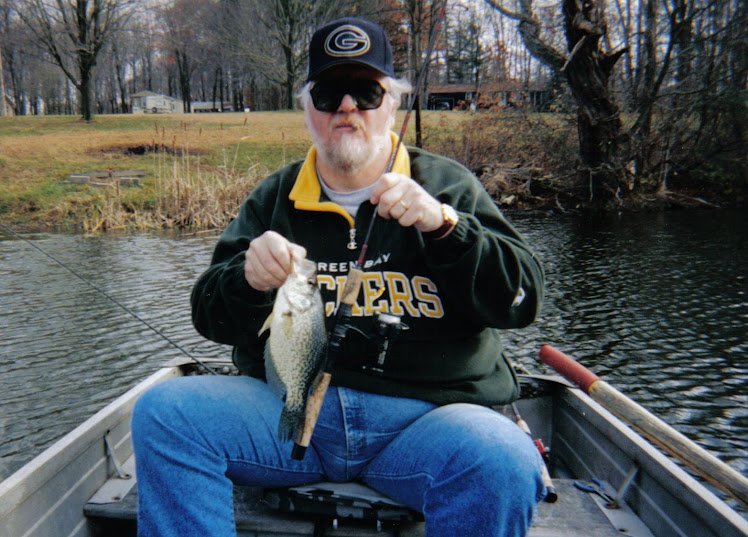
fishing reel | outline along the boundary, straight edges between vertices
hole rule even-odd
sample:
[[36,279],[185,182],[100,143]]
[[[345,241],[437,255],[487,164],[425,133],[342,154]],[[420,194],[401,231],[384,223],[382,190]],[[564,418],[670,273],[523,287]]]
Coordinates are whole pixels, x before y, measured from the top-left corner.
[[396,315],[385,313],[381,313],[377,315],[375,322],[375,332],[377,340],[377,356],[375,365],[366,366],[365,370],[378,374],[384,373],[383,366],[387,356],[391,343],[399,336],[402,331],[410,329],[407,325],[401,322],[401,317]]

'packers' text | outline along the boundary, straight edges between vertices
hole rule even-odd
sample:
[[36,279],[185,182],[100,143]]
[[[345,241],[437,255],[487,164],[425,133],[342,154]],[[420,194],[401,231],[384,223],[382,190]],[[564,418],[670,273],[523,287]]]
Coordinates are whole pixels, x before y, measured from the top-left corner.
[[[363,277],[362,289],[352,310],[352,316],[370,316],[380,313],[387,313],[400,316],[440,318],[444,315],[442,303],[438,295],[438,289],[432,280],[422,276],[415,276],[409,279],[404,273],[385,271],[380,272],[364,272]],[[318,274],[317,281],[324,297],[330,296],[329,292],[335,292],[335,301],[325,302],[325,315],[332,316],[341,298],[347,275]]]

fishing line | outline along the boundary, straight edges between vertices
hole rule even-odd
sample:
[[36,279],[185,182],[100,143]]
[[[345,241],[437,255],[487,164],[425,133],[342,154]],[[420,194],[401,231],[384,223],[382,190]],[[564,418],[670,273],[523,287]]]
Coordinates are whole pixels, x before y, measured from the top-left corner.
[[210,367],[170,338],[164,334],[151,324],[120,302],[111,296],[98,286],[81,275],[72,268],[57,258],[1,222],[0,227],[8,234],[28,244],[92,288],[154,332],[185,355],[191,359],[211,373],[217,375],[218,373]]
[[[297,428],[291,457],[296,460],[302,460],[309,445],[315,428],[320,409],[331,381],[332,371],[349,328],[353,309],[363,281],[363,267],[377,214],[376,206],[369,223],[363,244],[357,261],[350,269],[340,297],[338,308],[329,341],[325,366],[318,376],[306,403],[304,427]],[[416,87],[397,142],[384,173],[391,171],[398,151],[401,147],[408,122],[433,51],[440,25],[446,11],[447,0],[444,0],[429,45],[425,60],[421,67]]]
[[[408,109],[401,128],[396,146],[393,151],[385,171],[385,173],[391,172],[398,152],[403,143],[404,136],[407,130],[410,118],[415,106],[431,58],[443,18],[445,17],[446,9],[448,0],[444,0],[436,21],[428,46],[426,55],[417,80],[416,85],[412,93]],[[376,208],[370,220],[357,263],[357,267],[363,267],[377,214]]]

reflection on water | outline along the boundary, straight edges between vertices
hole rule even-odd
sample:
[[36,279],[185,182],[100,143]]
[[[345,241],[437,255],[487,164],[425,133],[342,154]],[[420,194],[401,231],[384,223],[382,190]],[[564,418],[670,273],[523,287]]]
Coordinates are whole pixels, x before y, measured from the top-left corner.
[[536,218],[515,218],[515,222],[539,250],[547,270],[547,302],[540,319],[531,329],[510,335],[515,347],[523,346],[529,337],[533,344],[522,351],[522,362],[535,365],[536,347],[546,341],[568,351],[615,386],[672,425],[743,472],[748,471],[748,362],[745,355],[748,348],[746,282],[748,263],[745,216],[738,213],[673,212],[656,214],[590,217],[548,221]]
[[[525,329],[506,333],[506,346],[514,359],[532,370],[540,370],[536,357],[539,346],[548,342],[570,353],[627,394],[743,472],[748,471],[748,364],[746,360],[746,277],[745,218],[736,212],[716,213],[678,212],[658,214],[588,217],[517,215],[512,220],[534,245],[545,264],[548,282],[545,307],[537,323]],[[0,245],[0,480],[110,401],[180,352],[95,290],[23,242],[5,239]],[[209,261],[215,236],[177,238],[149,235],[87,237],[72,235],[43,234],[32,237],[36,245],[60,259],[197,357],[228,355],[228,348],[207,342],[193,330],[189,318],[189,293],[193,282]]]
[[[0,349],[0,478],[4,478],[44,448],[171,358],[179,356],[179,351],[100,293],[22,241],[0,241],[0,337],[3,343]],[[88,237],[56,234],[35,236],[34,243],[56,257],[156,328],[198,357],[226,351],[202,339],[192,328],[189,318],[189,295],[191,284],[208,263],[214,238],[176,240],[171,238],[152,236]]]

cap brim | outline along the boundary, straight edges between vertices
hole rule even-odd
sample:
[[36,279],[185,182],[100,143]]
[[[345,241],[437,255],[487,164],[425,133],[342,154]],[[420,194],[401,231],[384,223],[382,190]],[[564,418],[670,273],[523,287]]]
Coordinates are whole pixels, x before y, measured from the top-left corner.
[[316,80],[318,78],[323,74],[332,68],[345,65],[365,67],[370,69],[385,76],[393,76],[386,72],[385,72],[369,62],[349,59],[342,59],[338,60],[334,60],[326,64],[325,66],[313,73],[308,75],[307,82]]

